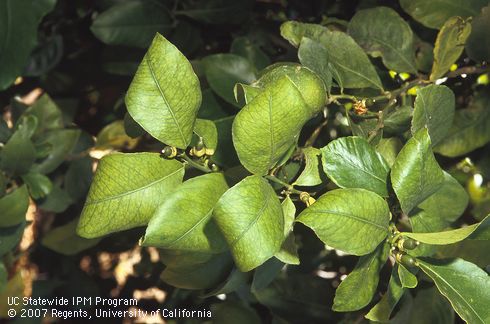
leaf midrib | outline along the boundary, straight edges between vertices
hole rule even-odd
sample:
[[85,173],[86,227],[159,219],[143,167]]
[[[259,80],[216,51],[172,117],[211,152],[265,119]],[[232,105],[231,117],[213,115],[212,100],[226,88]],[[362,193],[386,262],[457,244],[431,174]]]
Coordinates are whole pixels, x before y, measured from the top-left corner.
[[266,199],[264,199],[264,203],[260,210],[258,211],[256,216],[254,220],[250,223],[230,245],[230,248],[233,248],[250,229],[252,226],[256,224],[259,219],[263,214],[265,209],[267,206],[272,195],[268,194]]
[[149,55],[145,56],[145,57],[153,80],[156,85],[159,92],[172,117],[176,125],[180,135],[183,144],[186,144],[187,141],[186,141],[184,136],[180,125],[164,93],[163,94],[163,89],[161,88],[159,83],[154,72],[154,70]]
[[311,212],[313,213],[328,214],[340,216],[344,216],[355,220],[360,222],[374,226],[379,228],[386,232],[387,228],[379,224],[374,222],[367,219],[362,218],[352,214],[337,211],[325,210],[316,210]]
[[[448,282],[442,277],[425,265],[426,264],[421,263],[420,264],[425,270],[430,272],[436,277],[442,281],[450,288],[451,288],[453,292],[457,294],[460,298],[476,316],[482,323],[486,323],[484,321],[475,310],[471,305],[471,304],[467,302],[465,298]],[[447,297],[442,291],[440,292]],[[451,304],[453,305],[453,303],[450,299]],[[458,314],[460,313],[457,310]],[[437,286],[437,281],[436,284]]]
[[143,190],[152,186],[176,174],[182,170],[184,166],[182,166],[178,168],[178,169],[171,173],[161,178],[151,182],[141,187],[128,191],[124,192],[120,194],[104,198],[99,200],[89,201],[89,199],[87,199],[86,203],[87,207],[89,205],[93,205],[98,204],[103,202],[120,198],[125,196],[130,195],[141,190]]

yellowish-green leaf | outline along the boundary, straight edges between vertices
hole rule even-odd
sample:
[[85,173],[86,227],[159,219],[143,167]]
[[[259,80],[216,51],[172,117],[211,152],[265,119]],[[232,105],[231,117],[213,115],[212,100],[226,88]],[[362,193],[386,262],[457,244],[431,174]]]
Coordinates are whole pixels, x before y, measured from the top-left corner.
[[85,203],[77,230],[78,234],[85,238],[93,238],[103,236],[107,234],[145,225],[149,222],[155,211],[165,200],[168,195],[181,183],[184,173],[184,165],[176,160],[166,160],[154,153],[142,153],[126,154],[117,153],[106,156],[100,161]]
[[399,72],[417,73],[415,58],[415,53],[412,30],[406,21],[401,18],[395,10],[387,7],[376,7],[357,11],[350,21],[348,27],[348,32],[360,46],[364,48],[368,53],[374,57],[382,57],[384,65],[389,69]]
[[467,238],[476,231],[480,226],[488,230],[490,226],[490,215],[485,218],[485,219],[478,223],[464,227],[453,230],[445,231],[441,232],[425,233],[419,233],[403,232],[403,236],[409,237],[423,243],[437,245],[443,245],[452,244],[463,240]]
[[151,135],[165,144],[184,149],[190,143],[197,113],[201,103],[201,94],[199,81],[189,62],[179,50],[161,35],[157,34],[153,40],[152,44],[143,59],[128,90],[125,100],[130,115],[137,123]]
[[468,19],[464,19],[460,17],[453,17],[447,20],[439,32],[436,41],[434,51],[434,62],[430,76],[430,80],[434,81],[442,77],[457,60],[463,51],[467,39],[471,32],[471,25]]
[[284,239],[284,218],[282,209],[276,194],[268,182],[259,176],[249,176],[228,190],[219,200],[214,210],[214,217],[230,248],[237,267],[244,272],[252,270],[266,261],[278,252]]
[[212,217],[213,210],[218,199],[229,188],[222,173],[212,173],[193,178],[186,181],[172,192],[158,208],[149,222],[142,244],[146,246],[154,246],[158,248],[213,253],[223,252],[226,248],[226,243]]
[[359,255],[364,255],[371,252],[385,239],[388,234],[388,227],[390,216],[388,206],[385,200],[373,192],[363,189],[339,189],[330,191],[323,195],[312,205],[303,211],[296,220],[311,228],[315,233],[325,244],[350,254]]
[[425,259],[418,259],[419,266],[435,283],[440,292],[450,301],[453,307],[462,319],[469,323],[479,323],[484,324],[490,322],[490,309],[488,306],[490,302],[490,277],[486,272],[475,265],[462,259],[437,260]]

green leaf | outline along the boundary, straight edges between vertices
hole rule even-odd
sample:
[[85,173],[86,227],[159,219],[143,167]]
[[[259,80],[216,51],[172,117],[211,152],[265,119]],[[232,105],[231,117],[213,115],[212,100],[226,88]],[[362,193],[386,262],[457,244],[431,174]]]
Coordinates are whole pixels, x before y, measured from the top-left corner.
[[249,271],[259,266],[279,251],[284,238],[284,221],[282,209],[276,194],[267,181],[258,176],[249,176],[228,190],[219,200],[214,211],[214,217],[231,250],[235,262],[240,270],[244,272]]
[[28,61],[29,56],[31,52],[37,44],[37,34],[38,24],[41,18],[54,6],[55,2],[45,2],[40,6],[38,1],[26,0],[0,0],[0,21],[2,22],[0,26],[0,44],[2,44],[0,51],[0,90],[5,89],[11,85],[18,76],[20,76]]
[[252,0],[233,1],[221,0],[204,0],[196,3],[192,6],[180,11],[174,12],[178,15],[184,15],[198,21],[211,24],[222,24],[226,23],[237,24],[241,23],[249,17],[254,3]]
[[258,94],[262,92],[262,89],[254,86],[248,85],[241,83],[237,83],[234,87],[233,92],[234,90],[234,95],[235,99],[238,103],[244,101],[246,105],[247,104],[253,100]]
[[481,13],[474,18],[471,24],[472,31],[470,35],[467,40],[465,49],[469,57],[478,62],[489,61],[490,59],[490,34],[487,32],[490,28],[490,5],[482,8]]
[[388,176],[390,168],[388,164],[384,159],[364,138],[352,136],[350,137],[343,137],[330,142],[328,145],[321,149],[322,155],[323,168],[330,179],[341,188],[363,188],[374,192],[382,196],[388,196],[387,185]]
[[101,239],[100,238],[94,239],[86,239],[81,237],[76,234],[76,229],[78,222],[78,218],[64,225],[55,228],[46,233],[42,239],[41,244],[46,247],[54,251],[63,255],[74,255],[78,253],[94,246],[98,244]]
[[249,306],[237,301],[227,301],[223,303],[215,304],[211,305],[211,311],[213,315],[213,324],[226,324],[230,323],[231,318],[234,324],[258,324],[262,323],[261,319],[254,309]]
[[226,248],[226,243],[212,218],[212,212],[218,200],[228,188],[228,186],[222,173],[211,173],[193,178],[186,181],[169,195],[152,216],[141,244],[145,246],[155,246],[159,248],[214,253],[223,252]]
[[413,310],[415,311],[410,312],[410,316],[409,323],[426,324],[440,324],[455,323],[454,312],[449,302],[442,296],[440,294],[435,287],[427,289],[419,290],[413,301]]
[[207,81],[212,89],[222,98],[229,103],[238,107],[243,105],[235,100],[233,89],[236,83],[242,83],[249,84],[256,80],[254,68],[249,60],[241,56],[233,54],[216,54],[205,57],[202,61]]
[[27,173],[31,167],[35,159],[36,155],[35,147],[29,138],[20,128],[9,139],[0,152],[0,167],[7,172],[18,175]]
[[214,287],[224,280],[232,269],[232,259],[228,253],[214,254],[207,260],[197,263],[189,265],[177,265],[167,266],[161,275],[161,279],[174,287],[186,289],[206,289]]
[[435,282],[438,289],[451,303],[456,312],[460,315],[462,319],[469,323],[487,323],[490,319],[490,309],[488,305],[490,301],[490,281],[487,273],[475,265],[461,259],[440,260],[422,259],[417,261],[420,268]]
[[332,84],[332,76],[331,67],[329,64],[329,59],[327,49],[321,44],[307,37],[302,37],[300,45],[298,51],[298,57],[301,64],[309,68],[317,74],[321,78],[325,85],[327,92],[331,92],[330,91]]
[[453,122],[455,111],[455,97],[451,89],[443,85],[430,85],[417,91],[417,96],[415,102],[411,130],[413,135],[414,134],[421,129],[427,128],[429,133],[432,146],[436,145],[445,138]]
[[381,299],[369,312],[365,317],[372,321],[384,323],[389,321],[391,313],[404,293],[404,289],[401,284],[398,274],[397,267],[400,265],[396,264],[392,271],[388,285],[388,289]]
[[20,223],[25,220],[25,216],[29,205],[29,197],[27,188],[24,184],[22,186],[12,191],[8,194],[4,196],[0,199],[0,210],[2,211],[2,215],[0,217],[0,227],[8,227],[16,225]]
[[218,132],[215,124],[213,121],[202,119],[196,119],[195,127],[194,132],[198,137],[202,138],[205,147],[214,151],[216,150],[218,143]]
[[235,166],[240,164],[232,139],[232,127],[235,116],[229,116],[214,121],[218,132],[218,141],[219,145],[215,153],[211,159],[221,165],[228,166]]
[[134,138],[144,135],[145,132],[143,128],[137,123],[134,120],[128,112],[126,112],[124,118],[124,128],[125,132],[129,137]]
[[19,224],[14,226],[4,228],[0,226],[0,238],[1,242],[0,247],[0,257],[4,255],[15,247],[20,241],[22,237],[26,224],[25,220]]
[[435,45],[434,52],[434,62],[430,76],[430,80],[434,81],[443,76],[458,59],[461,55],[464,49],[465,43],[471,32],[471,25],[469,19],[465,20],[460,17],[453,17],[445,22],[438,34]]
[[423,243],[437,245],[445,245],[455,243],[463,240],[467,238],[476,231],[479,227],[486,228],[490,227],[490,215],[485,218],[485,219],[478,223],[464,227],[453,230],[445,231],[441,232],[425,233],[419,233],[403,232],[402,235],[416,240]]
[[328,65],[333,77],[341,88],[360,88],[371,87],[377,89],[384,90],[379,77],[369,59],[361,47],[348,35],[342,32],[336,31],[331,32],[326,28],[322,26],[289,21],[284,23],[281,27],[281,35],[290,41],[294,46],[298,46],[303,37],[307,37],[321,44],[326,50],[328,57]]
[[460,109],[456,111],[453,124],[449,131],[447,136],[434,148],[434,151],[442,155],[450,157],[455,157],[463,155],[483,146],[490,141],[490,109],[487,108],[490,103],[490,97],[486,95],[476,95],[467,109]]
[[301,23],[294,21],[287,21],[281,25],[280,30],[281,36],[290,42],[294,47],[299,47],[302,40],[305,37],[316,40],[323,34],[330,32],[326,27],[316,24]]
[[402,210],[407,214],[411,212],[413,208],[417,206],[439,189],[444,179],[444,175],[442,170],[435,159],[431,147],[431,142],[427,129],[421,129],[413,135],[413,137],[407,142],[398,155],[391,171],[391,180],[393,188],[400,202]]
[[261,50],[259,46],[255,45],[251,39],[247,37],[235,37],[231,45],[230,52],[233,54],[239,55],[247,59],[254,64],[256,70],[261,70],[265,68],[270,64],[270,60],[268,56]]
[[29,172],[29,173],[22,175],[22,179],[27,186],[29,190],[30,196],[34,199],[38,199],[46,197],[50,193],[52,189],[53,185],[50,179],[44,175],[37,172]]
[[180,162],[173,160],[166,160],[160,157],[159,154],[149,153],[119,154],[117,153],[103,157],[100,161],[83,210],[80,219],[77,231],[79,235],[85,238],[95,238],[111,233],[140,226],[146,225],[157,208],[165,199],[181,183],[184,172],[184,167]]
[[52,188],[52,189],[43,202],[38,206],[43,210],[52,212],[56,213],[60,213],[64,211],[74,202],[67,191],[62,189],[59,186],[55,185]]
[[24,112],[23,116],[33,116],[37,118],[38,124],[36,130],[34,134],[34,138],[38,138],[48,131],[63,128],[63,119],[62,112],[60,109],[47,93],[45,93],[31,106]]
[[113,45],[134,46],[144,48],[148,47],[156,33],[166,34],[172,29],[172,19],[170,13],[166,7],[156,1],[134,0],[126,2],[122,2],[97,15],[90,28],[96,37],[106,44]]
[[401,7],[417,21],[427,27],[437,29],[441,28],[448,19],[454,16],[459,16],[463,18],[466,18],[470,16],[476,16],[482,7],[488,4],[488,0],[433,0],[429,1],[423,0],[400,0]]
[[232,128],[233,142],[241,162],[250,172],[258,174],[266,174],[296,142],[303,125],[312,117],[311,112],[298,89],[288,76],[283,76],[281,79],[265,87],[264,91],[259,94],[236,115]]
[[323,195],[312,205],[303,211],[296,220],[311,228],[324,243],[332,247],[353,255],[364,255],[373,251],[388,234],[388,225],[390,217],[388,206],[384,199],[372,192],[362,189],[339,189],[330,191]]
[[390,168],[392,167],[395,161],[396,157],[401,149],[403,145],[400,139],[396,137],[391,137],[389,138],[382,138],[376,147],[376,151],[382,156]]
[[413,34],[411,29],[407,22],[400,17],[397,12],[390,8],[386,7],[377,7],[373,8],[357,11],[353,18],[349,21],[348,32],[360,46],[364,48],[366,52],[375,57],[381,56],[384,64],[388,69],[400,72],[416,73],[415,53],[413,41]]
[[399,263],[398,266],[398,274],[401,284],[403,288],[414,288],[417,286],[418,282],[417,277],[411,272],[403,265]]
[[304,156],[305,165],[304,169],[294,183],[295,185],[302,186],[315,186],[320,184],[326,180],[325,175],[322,169],[321,159],[322,153],[318,148],[308,147],[302,150]]
[[445,228],[452,222],[459,218],[466,208],[468,204],[469,198],[464,188],[460,185],[458,181],[449,174],[444,171],[444,181],[438,190],[415,208],[409,215],[411,224],[414,232],[429,232],[441,230]]
[[285,239],[282,244],[280,250],[275,255],[275,257],[284,263],[297,265],[300,264],[298,253],[298,246],[296,245],[295,238],[293,231],[293,225],[295,218],[296,208],[290,197],[288,195],[281,204],[283,212],[284,218],[284,235]]
[[66,157],[74,148],[80,136],[81,131],[77,129],[60,129],[56,130],[53,130],[43,134],[36,142],[37,145],[49,145],[52,149],[46,157],[38,163],[34,164],[31,170],[41,173],[46,174],[50,173],[63,163]]
[[199,81],[189,62],[178,49],[161,35],[157,34],[142,61],[127,92],[125,100],[129,113],[134,120],[153,137],[166,144],[185,149],[191,140],[196,115],[201,103],[201,94]]
[[64,184],[64,188],[69,194],[73,201],[75,201],[85,196],[89,189],[92,181],[93,176],[92,165],[92,159],[89,157],[85,157],[83,158],[74,160],[70,162],[67,170],[65,175]]
[[261,265],[255,270],[253,279],[251,287],[251,291],[254,292],[264,289],[271,284],[271,283],[279,274],[286,264],[274,257],[271,258]]
[[[286,76],[288,77],[298,90],[309,109],[311,116],[315,115],[320,112],[326,103],[326,96],[325,87],[318,76],[309,69],[299,64],[293,63],[276,63],[263,70],[259,79],[252,85],[263,89],[264,88],[276,84]],[[255,98],[256,94],[254,94],[250,96]]]
[[202,297],[205,298],[222,294],[228,294],[236,291],[248,284],[250,278],[252,273],[250,272],[245,273],[240,271],[236,268],[234,268],[229,275],[226,280],[221,283],[220,285],[203,295]]
[[369,304],[375,294],[379,279],[379,273],[388,258],[389,252],[389,244],[382,243],[374,251],[367,255],[360,257],[354,269],[340,284],[335,293],[334,303],[332,309],[338,312],[345,312],[358,310]]
[[402,134],[410,128],[410,123],[412,119],[413,113],[413,108],[410,106],[402,106],[396,108],[393,112],[387,115],[384,121],[383,131],[389,134]]

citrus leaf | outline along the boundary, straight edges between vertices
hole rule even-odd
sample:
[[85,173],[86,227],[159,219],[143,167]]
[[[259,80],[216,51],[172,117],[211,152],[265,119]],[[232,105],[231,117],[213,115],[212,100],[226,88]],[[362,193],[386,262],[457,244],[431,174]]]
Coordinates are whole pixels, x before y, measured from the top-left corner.
[[358,310],[369,304],[375,294],[379,279],[379,272],[388,258],[390,248],[388,244],[382,243],[371,253],[360,257],[354,269],[339,285],[335,293],[334,303],[332,309],[338,312],[345,312]]
[[202,61],[207,81],[212,89],[222,98],[229,103],[238,107],[242,107],[242,103],[236,101],[234,95],[234,90],[235,84],[240,83],[249,84],[256,80],[254,68],[249,60],[243,57],[233,54],[216,54],[205,57]]
[[63,255],[74,255],[78,253],[94,246],[98,244],[101,239],[100,238],[92,239],[86,239],[78,236],[76,232],[76,228],[78,223],[78,218],[66,224],[58,227],[57,227],[47,232],[44,236],[41,242],[42,245],[54,251]]
[[197,113],[201,103],[201,94],[199,81],[189,62],[178,49],[161,35],[157,34],[139,67],[128,90],[125,100],[129,113],[136,122],[151,135],[163,143],[184,149],[190,143]]
[[281,206],[283,211],[284,219],[284,235],[285,239],[282,244],[280,250],[275,255],[275,257],[284,263],[297,265],[300,264],[298,253],[298,246],[296,245],[295,238],[293,231],[293,224],[295,219],[296,207],[289,196],[282,201]]
[[166,160],[153,153],[143,153],[125,154],[117,153],[103,157],[100,161],[86,200],[80,219],[77,231],[79,235],[85,238],[95,238],[111,233],[140,226],[146,225],[157,208],[165,199],[181,183],[184,172],[184,165],[174,160]]
[[417,21],[427,27],[437,29],[441,28],[448,19],[454,16],[459,16],[463,18],[475,16],[479,13],[480,9],[488,4],[488,0],[434,0],[430,1],[420,0],[400,0],[401,7]]
[[464,155],[478,148],[483,146],[490,141],[490,109],[487,108],[490,103],[490,97],[486,95],[476,95],[470,104],[468,108],[456,110],[454,121],[447,135],[434,149],[434,151],[444,156],[453,157]]
[[276,194],[267,181],[258,176],[249,176],[228,190],[219,200],[214,211],[214,217],[231,250],[235,262],[240,270],[244,272],[249,271],[259,266],[278,252],[284,239],[284,221],[282,209]]
[[490,28],[490,5],[485,7],[484,7],[479,15],[475,16],[471,24],[472,31],[470,35],[467,40],[465,49],[469,57],[478,62],[489,61],[490,59],[490,34],[487,32]]
[[391,273],[390,279],[388,285],[388,289],[381,299],[368,313],[365,317],[366,318],[372,321],[384,323],[389,321],[391,313],[399,301],[403,294],[405,290],[402,286],[399,278],[397,269],[398,265],[396,263]]
[[321,44],[307,37],[302,37],[300,45],[298,51],[298,57],[301,64],[309,68],[317,74],[321,78],[325,85],[327,92],[331,92],[330,91],[332,84],[332,74],[331,67],[328,63],[329,61],[327,49]]
[[320,184],[326,180],[326,177],[323,171],[321,161],[322,152],[318,148],[308,147],[303,150],[305,165],[304,169],[294,183],[295,185],[302,186],[315,186]]
[[469,20],[465,20],[460,17],[453,17],[447,20],[437,35],[434,51],[434,62],[430,76],[430,80],[434,81],[443,76],[458,59],[461,55],[464,49],[465,43],[471,32],[471,25]]
[[490,319],[490,309],[488,305],[490,301],[490,284],[489,275],[483,270],[471,263],[460,259],[439,260],[427,259],[418,259],[419,266],[435,283],[440,292],[450,301],[452,306],[462,319],[469,323],[487,323]]
[[60,166],[64,162],[66,157],[74,148],[80,136],[81,132],[79,129],[55,129],[57,130],[52,130],[41,135],[35,143],[39,145],[47,145],[52,148],[47,156],[42,160],[40,162],[33,165],[32,170],[44,174],[50,173]]
[[16,225],[20,223],[25,220],[25,216],[29,205],[29,196],[28,191],[26,185],[22,185],[22,186],[14,190],[8,194],[0,198],[0,210],[2,211],[2,215],[0,217],[0,227],[8,227]]
[[400,202],[402,210],[408,215],[413,209],[439,189],[444,180],[444,174],[434,157],[431,147],[431,143],[428,130],[424,128],[415,133],[411,139],[407,142],[398,155],[392,168],[391,173],[391,180],[393,188]]
[[209,259],[190,265],[177,264],[169,266],[162,272],[161,279],[174,287],[186,289],[204,289],[213,288],[225,279],[232,269],[233,262],[228,252],[224,253],[212,255]]
[[419,233],[403,232],[402,235],[416,240],[423,243],[437,245],[443,245],[452,244],[463,240],[467,238],[476,231],[479,227],[487,229],[490,227],[490,216],[487,216],[485,219],[478,223],[464,227],[453,230],[445,231],[441,232],[425,233]]
[[214,151],[217,147],[218,143],[218,132],[215,124],[213,121],[204,119],[196,119],[195,127],[193,132],[198,136],[203,139],[203,142],[205,147]]
[[350,137],[343,137],[330,142],[328,145],[321,149],[322,155],[323,168],[330,179],[341,188],[363,188],[374,192],[382,196],[388,196],[387,185],[388,176],[390,168],[388,164],[384,159],[364,138],[352,136]]
[[18,175],[27,173],[31,167],[36,157],[36,153],[35,148],[28,135],[19,128],[9,139],[0,152],[0,167],[7,172]]
[[328,63],[333,77],[341,88],[363,88],[368,87],[383,90],[383,87],[377,73],[363,49],[357,44],[351,36],[342,32],[336,31],[331,32],[323,26],[289,21],[281,24],[281,35],[290,41],[293,45],[298,46],[303,37],[307,37],[321,44],[326,50],[328,57]]
[[414,134],[421,129],[427,128],[429,133],[432,146],[437,145],[440,141],[444,139],[450,128],[453,122],[455,111],[455,97],[451,89],[443,85],[430,85],[417,91],[417,96],[415,101],[411,128],[412,134]]
[[171,16],[168,10],[164,5],[155,1],[135,0],[119,3],[112,6],[107,10],[99,14],[94,20],[90,29],[98,39],[107,44],[112,45],[134,46],[144,48],[148,47],[156,33],[166,34],[172,29],[173,25]]
[[312,205],[303,211],[296,220],[311,228],[324,243],[332,247],[353,255],[364,255],[373,251],[388,234],[388,226],[390,215],[387,203],[378,195],[370,191],[363,189],[339,189],[330,191],[323,195]]
[[223,252],[226,248],[226,244],[212,217],[213,209],[221,195],[229,188],[222,173],[211,173],[201,176],[195,177],[186,181],[169,195],[156,211],[149,222],[146,232],[141,244],[145,246],[154,246],[159,248],[214,253]]
[[310,111],[297,87],[288,76],[284,76],[280,79],[269,85],[240,111],[236,116],[232,127],[233,142],[241,162],[250,172],[263,175],[269,172],[297,140],[299,133],[303,126],[312,116]]
[[404,266],[402,264],[398,264],[398,274],[401,284],[403,288],[414,288],[417,286],[418,282],[417,277]]
[[373,57],[381,56],[384,64],[388,69],[400,72],[417,73],[415,58],[415,52],[412,31],[408,23],[399,16],[397,12],[390,8],[386,7],[377,7],[373,8],[357,11],[353,18],[349,21],[348,32],[351,37]]

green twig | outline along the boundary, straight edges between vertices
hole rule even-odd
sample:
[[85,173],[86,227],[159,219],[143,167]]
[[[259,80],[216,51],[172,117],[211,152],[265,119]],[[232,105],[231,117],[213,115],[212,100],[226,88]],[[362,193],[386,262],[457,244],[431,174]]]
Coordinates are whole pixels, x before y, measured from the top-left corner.
[[210,173],[213,171],[207,167],[203,165],[198,163],[192,159],[190,158],[185,154],[184,154],[180,156],[184,161],[192,167],[206,173]]
[[302,194],[300,193],[303,192],[296,189],[291,185],[285,182],[274,176],[270,175],[266,175],[265,178],[271,181],[279,184],[286,188],[286,190],[292,193],[298,194]]

